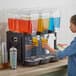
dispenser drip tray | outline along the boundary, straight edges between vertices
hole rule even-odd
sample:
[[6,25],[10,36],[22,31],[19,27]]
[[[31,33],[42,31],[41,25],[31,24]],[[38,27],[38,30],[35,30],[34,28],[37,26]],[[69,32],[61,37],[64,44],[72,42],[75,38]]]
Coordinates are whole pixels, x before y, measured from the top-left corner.
[[41,59],[40,57],[34,56],[30,56],[32,57],[27,57],[25,60],[25,65],[30,66],[34,66],[39,64]]

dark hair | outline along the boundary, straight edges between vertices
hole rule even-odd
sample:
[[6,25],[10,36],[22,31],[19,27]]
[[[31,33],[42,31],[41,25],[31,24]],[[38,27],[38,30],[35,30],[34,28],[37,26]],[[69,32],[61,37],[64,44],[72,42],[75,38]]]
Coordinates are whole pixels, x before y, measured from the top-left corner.
[[76,25],[76,15],[73,15],[70,20],[70,22]]

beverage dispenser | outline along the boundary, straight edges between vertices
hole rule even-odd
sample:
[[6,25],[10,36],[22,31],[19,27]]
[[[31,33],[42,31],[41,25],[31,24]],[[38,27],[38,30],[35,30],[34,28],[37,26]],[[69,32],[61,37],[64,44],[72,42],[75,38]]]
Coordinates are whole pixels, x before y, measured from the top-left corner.
[[[28,12],[21,15],[20,16],[19,18],[15,17],[17,18],[10,18],[8,19],[8,23],[9,31],[7,31],[7,44],[8,56],[9,54],[9,50],[11,47],[15,47],[17,50],[17,60],[20,65],[20,63],[24,65],[27,64],[25,65],[29,64],[27,65],[32,65],[36,64],[35,65],[41,63],[41,64],[50,62],[50,59],[53,57],[47,49],[42,48],[42,44],[47,43],[50,45],[52,45],[55,49],[54,45],[54,41],[56,42],[53,36],[53,39],[51,35],[52,34],[47,33],[49,32],[51,33],[51,31],[54,35],[55,27],[57,26],[59,22],[57,24],[56,21],[60,19],[59,18],[53,19],[56,17],[52,16],[55,14],[48,12],[50,11],[43,11],[35,12],[31,11],[33,12]],[[35,64],[35,62],[36,62],[38,63]],[[9,60],[9,55],[8,58]]]

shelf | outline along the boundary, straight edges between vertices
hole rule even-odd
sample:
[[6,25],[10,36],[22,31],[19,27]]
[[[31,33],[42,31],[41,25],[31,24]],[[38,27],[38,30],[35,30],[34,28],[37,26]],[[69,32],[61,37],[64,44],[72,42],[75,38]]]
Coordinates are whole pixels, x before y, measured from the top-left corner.
[[42,65],[40,65],[32,67],[24,67],[18,66],[16,70],[13,70],[9,69],[0,71],[0,76],[31,76],[29,75],[33,76],[37,76],[45,73],[58,71],[59,70],[63,69],[63,67],[67,66],[67,59],[62,59],[64,60],[60,60],[56,62],[46,64]]

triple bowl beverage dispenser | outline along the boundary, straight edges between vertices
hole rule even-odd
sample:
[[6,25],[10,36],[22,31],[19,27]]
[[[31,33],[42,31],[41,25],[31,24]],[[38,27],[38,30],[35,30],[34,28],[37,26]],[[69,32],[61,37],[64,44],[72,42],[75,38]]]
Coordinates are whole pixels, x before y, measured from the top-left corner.
[[[42,49],[42,44],[47,43],[48,43],[49,36],[50,36],[48,32],[48,30],[51,30],[53,34],[55,34],[54,29],[54,24],[51,22],[49,12],[40,13],[40,10],[38,14],[38,12],[34,12],[27,14],[24,15],[18,18],[12,18],[14,19],[9,18],[8,21],[8,25],[9,31],[7,31],[7,43],[8,57],[9,60],[9,49],[14,46],[16,49],[17,47],[17,60],[18,64],[27,65],[35,65],[47,63],[51,61],[51,59],[54,60],[52,59],[56,57],[51,54],[50,53],[50,52],[43,48]],[[56,42],[55,39],[52,40],[55,41],[55,43],[51,44],[53,45],[57,43]],[[52,25],[53,25],[52,30],[50,29]],[[17,31],[16,29],[17,26]]]

